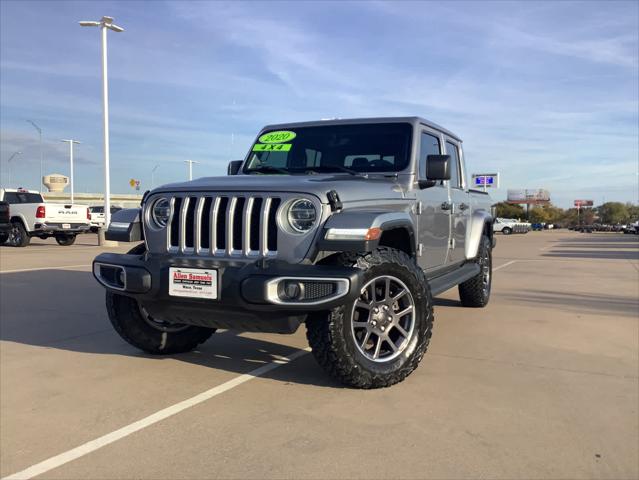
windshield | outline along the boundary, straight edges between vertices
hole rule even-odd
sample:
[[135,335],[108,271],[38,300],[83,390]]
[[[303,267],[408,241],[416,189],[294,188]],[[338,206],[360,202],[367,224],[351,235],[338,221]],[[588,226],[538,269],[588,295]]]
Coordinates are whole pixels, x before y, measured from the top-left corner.
[[382,124],[333,125],[307,127],[268,131],[263,133],[252,147],[248,160],[244,168],[244,173],[277,174],[306,174],[316,172],[340,172],[354,174],[369,172],[397,172],[407,167],[409,162],[412,131],[411,125],[407,123],[388,123]]

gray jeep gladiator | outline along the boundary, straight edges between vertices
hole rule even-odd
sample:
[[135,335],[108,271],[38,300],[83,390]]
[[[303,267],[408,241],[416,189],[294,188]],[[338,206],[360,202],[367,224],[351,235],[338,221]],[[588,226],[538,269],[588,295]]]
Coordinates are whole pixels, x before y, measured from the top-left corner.
[[102,253],[93,262],[94,277],[106,288],[106,308],[115,330],[129,343],[151,354],[169,354],[190,351],[209,338],[216,329],[292,333],[304,322],[315,359],[332,376],[347,385],[360,388],[386,387],[401,381],[417,367],[429,344],[433,325],[433,296],[458,285],[462,306],[483,307],[488,303],[491,289],[493,235],[490,196],[468,188],[461,140],[456,135],[419,117],[317,121],[267,126],[260,132],[244,160],[229,163],[228,175],[166,185],[145,194],[140,208],[117,211],[106,235],[109,240],[141,242],[127,254]]

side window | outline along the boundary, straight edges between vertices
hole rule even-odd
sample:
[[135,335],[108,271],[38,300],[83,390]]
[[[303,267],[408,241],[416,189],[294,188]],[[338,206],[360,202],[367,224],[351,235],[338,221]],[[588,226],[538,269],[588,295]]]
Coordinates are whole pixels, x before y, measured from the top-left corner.
[[461,188],[460,179],[460,173],[459,158],[458,147],[453,143],[447,140],[446,145],[447,153],[451,158],[451,175],[450,184],[451,188]]
[[426,157],[429,155],[438,155],[441,153],[440,148],[440,142],[438,137],[434,135],[428,133],[422,132],[421,136],[421,140],[419,160],[419,175],[421,179],[426,179]]

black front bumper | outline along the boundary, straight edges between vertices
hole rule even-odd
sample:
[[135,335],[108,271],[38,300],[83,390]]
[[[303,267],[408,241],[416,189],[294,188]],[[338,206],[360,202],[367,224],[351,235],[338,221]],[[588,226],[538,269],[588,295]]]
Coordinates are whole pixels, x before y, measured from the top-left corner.
[[[362,270],[350,267],[290,264],[273,260],[248,263],[234,262],[227,259],[199,258],[104,253],[95,258],[93,271],[96,278],[104,287],[116,293],[132,297],[139,301],[150,315],[169,322],[246,331],[262,331],[278,333],[293,333],[311,311],[326,311],[336,306],[351,302],[359,295]],[[286,303],[272,303],[267,294],[268,281],[282,277],[291,278],[345,280],[346,290],[337,298],[329,297],[318,302],[294,304]],[[169,296],[169,271],[170,267],[204,269],[217,269],[219,282],[217,300]],[[125,271],[125,283],[116,288],[100,278],[100,269],[102,265],[120,267]]]
[[7,222],[8,223],[0,223],[0,234],[7,234],[12,230],[12,226],[11,223]]

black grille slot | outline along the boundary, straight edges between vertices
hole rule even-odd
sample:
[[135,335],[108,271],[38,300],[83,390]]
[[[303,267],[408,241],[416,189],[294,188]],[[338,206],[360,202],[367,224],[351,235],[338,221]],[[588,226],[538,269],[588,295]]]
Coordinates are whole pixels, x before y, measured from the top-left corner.
[[226,217],[227,209],[229,202],[229,197],[221,197],[216,220],[216,224],[214,227],[216,230],[216,244],[214,247],[222,250],[226,248]]
[[263,198],[255,198],[250,216],[249,222],[250,226],[250,240],[249,249],[253,251],[259,251],[260,246],[259,242],[261,222],[261,211],[263,204]]
[[204,199],[201,216],[200,241],[200,247],[203,249],[210,249],[210,234],[211,230],[210,225],[210,215],[212,204],[213,199],[211,197],[207,197]]
[[190,248],[194,248],[194,231],[195,209],[197,201],[197,198],[193,197],[188,197],[188,202],[186,213],[184,226],[185,230],[185,247]]
[[272,200],[268,217],[268,228],[267,243],[267,247],[269,251],[277,251],[277,238],[278,230],[276,220],[276,216],[278,208],[281,202],[280,198],[273,198]]
[[235,208],[233,214],[233,241],[232,250],[242,250],[243,246],[243,230],[244,224],[243,222],[244,214],[243,210],[246,202],[246,198],[242,197],[238,197],[236,201]]
[[177,247],[179,244],[179,223],[181,211],[182,201],[182,197],[175,197],[174,200],[173,210],[173,214],[170,227],[170,245]]

